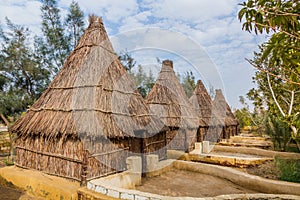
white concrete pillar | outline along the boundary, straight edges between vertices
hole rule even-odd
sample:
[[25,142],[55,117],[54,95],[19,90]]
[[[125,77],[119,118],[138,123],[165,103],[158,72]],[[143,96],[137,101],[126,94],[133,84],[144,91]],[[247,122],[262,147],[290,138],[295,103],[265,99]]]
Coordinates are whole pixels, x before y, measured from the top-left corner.
[[201,154],[202,152],[202,143],[200,142],[196,142],[195,145],[195,150]]
[[142,173],[142,161],[141,157],[137,156],[133,156],[129,157],[126,159],[127,169],[129,171],[135,173]]
[[202,147],[203,153],[207,154],[210,153],[210,149],[211,151],[209,141],[203,141]]
[[157,168],[158,162],[159,158],[158,160],[158,155],[157,155],[149,154],[151,155],[146,155],[146,162],[147,166],[146,167],[146,171],[149,172],[153,171]]

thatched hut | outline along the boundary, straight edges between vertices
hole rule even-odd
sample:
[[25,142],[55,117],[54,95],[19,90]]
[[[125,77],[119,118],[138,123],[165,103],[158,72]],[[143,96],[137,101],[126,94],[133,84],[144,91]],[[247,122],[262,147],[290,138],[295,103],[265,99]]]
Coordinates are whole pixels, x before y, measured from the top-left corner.
[[218,118],[223,121],[224,121],[224,125],[225,125],[223,133],[221,138],[225,139],[229,139],[230,137],[231,136],[236,135],[238,132],[238,122],[232,112],[228,104],[225,99],[224,95],[222,93],[221,89],[216,89],[216,94],[213,103],[214,105],[217,109]]
[[194,144],[196,141],[196,137],[197,129],[199,125],[199,119],[196,114],[177,78],[173,69],[173,62],[169,60],[162,61],[162,67],[158,77],[152,89],[149,93],[147,97],[147,103],[149,104],[152,111],[159,116],[166,126],[171,129],[167,132],[167,148],[170,149],[188,151],[194,149]]
[[194,91],[192,96],[190,97],[190,101],[199,116],[204,122],[206,126],[204,127],[200,127],[200,131],[198,131],[197,137],[197,141],[200,142],[205,140],[213,142],[217,142],[218,139],[223,129],[223,124],[217,117],[215,113],[215,107],[213,106],[213,102],[204,85],[202,81],[198,80]]
[[77,46],[67,59],[60,71],[43,94],[31,107],[24,116],[11,127],[10,131],[16,135],[16,156],[15,165],[20,167],[34,169],[50,174],[85,182],[92,179],[125,170],[126,166],[126,158],[132,153],[158,153],[160,159],[166,158],[165,141],[165,132],[160,130],[164,126],[160,119],[149,113],[149,107],[136,89],[114,51],[108,37],[101,19],[95,16],[91,16],[89,26],[80,39]]

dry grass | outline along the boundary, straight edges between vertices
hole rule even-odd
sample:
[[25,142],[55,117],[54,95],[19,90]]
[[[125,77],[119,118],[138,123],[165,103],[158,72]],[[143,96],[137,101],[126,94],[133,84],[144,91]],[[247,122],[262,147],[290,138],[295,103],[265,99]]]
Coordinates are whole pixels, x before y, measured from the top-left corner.
[[275,162],[274,161],[270,161],[263,164],[256,166],[251,167],[246,169],[247,173],[254,175],[261,176],[261,177],[275,180],[279,180],[280,178],[280,171],[277,166]]

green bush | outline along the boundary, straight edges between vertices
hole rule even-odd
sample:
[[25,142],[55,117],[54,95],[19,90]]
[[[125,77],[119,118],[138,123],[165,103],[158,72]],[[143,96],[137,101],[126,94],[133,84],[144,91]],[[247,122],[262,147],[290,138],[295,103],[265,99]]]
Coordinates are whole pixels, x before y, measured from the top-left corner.
[[280,179],[285,181],[294,182],[300,183],[300,160],[293,160],[287,159],[275,158],[276,165],[277,165],[280,171]]

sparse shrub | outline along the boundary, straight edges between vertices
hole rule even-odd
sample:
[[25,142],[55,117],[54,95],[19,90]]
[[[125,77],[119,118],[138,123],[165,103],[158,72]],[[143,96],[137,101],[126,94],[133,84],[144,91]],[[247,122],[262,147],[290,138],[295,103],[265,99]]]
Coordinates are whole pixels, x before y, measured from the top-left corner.
[[285,159],[279,158],[275,158],[275,160],[276,164],[280,171],[280,179],[285,181],[294,182],[300,183],[300,160]]

